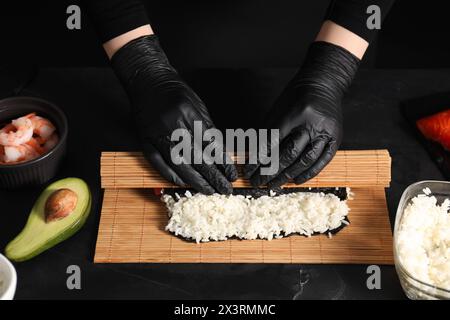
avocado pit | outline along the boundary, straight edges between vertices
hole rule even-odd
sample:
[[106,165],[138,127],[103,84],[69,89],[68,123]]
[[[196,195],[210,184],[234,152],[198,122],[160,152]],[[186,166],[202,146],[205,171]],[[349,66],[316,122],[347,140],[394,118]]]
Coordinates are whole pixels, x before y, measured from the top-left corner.
[[48,198],[45,205],[45,219],[47,224],[53,221],[60,220],[66,217],[72,213],[75,209],[77,205],[78,199],[78,195],[70,189],[65,188],[54,191]]

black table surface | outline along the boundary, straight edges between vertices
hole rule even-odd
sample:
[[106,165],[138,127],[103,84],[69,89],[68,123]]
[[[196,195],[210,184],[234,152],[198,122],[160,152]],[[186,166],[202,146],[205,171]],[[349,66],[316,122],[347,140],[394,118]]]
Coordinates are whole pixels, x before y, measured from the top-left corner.
[[[59,105],[67,114],[70,126],[68,155],[59,177],[75,176],[85,179],[93,189],[93,211],[84,228],[72,238],[29,261],[15,264],[18,275],[17,299],[93,299],[97,298],[154,299],[285,299],[300,298],[349,299],[405,299],[394,266],[381,266],[381,290],[367,289],[367,265],[310,265],[262,264],[94,264],[93,259],[102,198],[99,173],[100,151],[138,150],[139,146],[134,131],[127,97],[111,70],[99,68],[78,68],[56,69],[41,69],[37,76],[22,94],[43,97]],[[450,70],[376,70],[360,72],[344,103],[345,121],[345,138],[342,149],[388,149],[393,159],[391,187],[386,191],[392,224],[401,194],[408,185],[416,181],[430,179],[443,180],[442,175],[415,137],[413,132],[400,114],[399,105],[401,101],[450,89]],[[263,113],[292,73],[292,70],[269,70],[206,70],[199,72],[189,72],[184,75],[207,104],[218,126],[230,128],[257,124]],[[16,191],[0,191],[0,248],[4,247],[24,226],[29,210],[42,188],[30,188]],[[81,290],[67,290],[67,268],[72,264],[81,268]],[[8,83],[8,77],[0,74],[0,83]],[[299,282],[309,278],[301,293]]]

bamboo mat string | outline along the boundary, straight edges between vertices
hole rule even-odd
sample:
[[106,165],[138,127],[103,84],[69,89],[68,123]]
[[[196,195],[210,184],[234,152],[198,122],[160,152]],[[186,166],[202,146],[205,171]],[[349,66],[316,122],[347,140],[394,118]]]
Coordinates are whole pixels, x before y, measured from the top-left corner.
[[[377,181],[377,185],[379,184],[379,180],[380,174],[379,166],[376,166],[376,170],[377,174],[376,175]],[[377,154],[377,161],[380,161],[380,155],[378,151]]]
[[289,237],[289,244],[290,258],[290,262],[292,265],[293,261],[293,250],[292,237]]
[[113,223],[111,229],[111,235],[109,248],[109,252],[108,255],[110,261],[112,256],[112,251],[114,236],[114,232],[116,227],[116,223],[117,207],[119,195],[119,191],[117,191],[117,192],[115,195],[115,199],[114,203],[115,203],[113,210]]
[[232,242],[229,242],[229,247],[228,245],[229,249],[229,263],[232,263]]
[[142,262],[142,256],[143,242],[144,236],[145,218],[145,214],[147,207],[147,203],[148,202],[144,201],[143,202],[142,218],[141,223],[140,241],[139,248],[139,262]]

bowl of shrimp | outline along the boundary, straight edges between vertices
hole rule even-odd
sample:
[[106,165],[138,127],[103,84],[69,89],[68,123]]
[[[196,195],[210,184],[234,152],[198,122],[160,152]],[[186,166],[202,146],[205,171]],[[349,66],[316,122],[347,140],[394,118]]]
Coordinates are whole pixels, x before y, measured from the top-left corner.
[[13,189],[22,187],[40,185],[46,183],[56,175],[61,165],[66,152],[66,145],[68,130],[68,124],[67,119],[63,112],[54,104],[39,98],[29,97],[14,97],[0,100],[0,188]]

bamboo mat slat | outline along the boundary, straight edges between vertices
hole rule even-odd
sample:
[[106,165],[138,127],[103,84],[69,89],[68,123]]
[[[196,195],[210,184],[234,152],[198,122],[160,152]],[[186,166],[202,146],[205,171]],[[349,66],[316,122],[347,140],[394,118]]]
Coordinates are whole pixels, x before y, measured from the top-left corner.
[[[351,209],[349,218],[352,223],[331,239],[324,235],[311,237],[295,236],[270,241],[262,240],[247,241],[233,240],[198,244],[182,240],[163,230],[168,220],[165,206],[153,195],[151,190],[139,189],[106,189],[105,191],[94,262],[99,263],[265,263],[334,264],[393,264],[392,237],[385,196],[385,189],[381,186],[373,188],[354,188],[355,199],[348,202]],[[135,159],[139,156],[131,157],[127,154],[128,159]]]
[[[364,150],[360,151],[339,151],[331,162],[320,174],[303,185],[305,187],[389,187],[391,179],[391,159],[387,150]],[[160,176],[158,172],[147,162],[141,153],[137,152],[103,152],[101,158],[101,182],[103,188],[170,188],[176,186],[168,182]],[[241,177],[232,185],[235,187],[250,187],[249,182]],[[289,182],[285,187],[297,187],[299,186]]]

